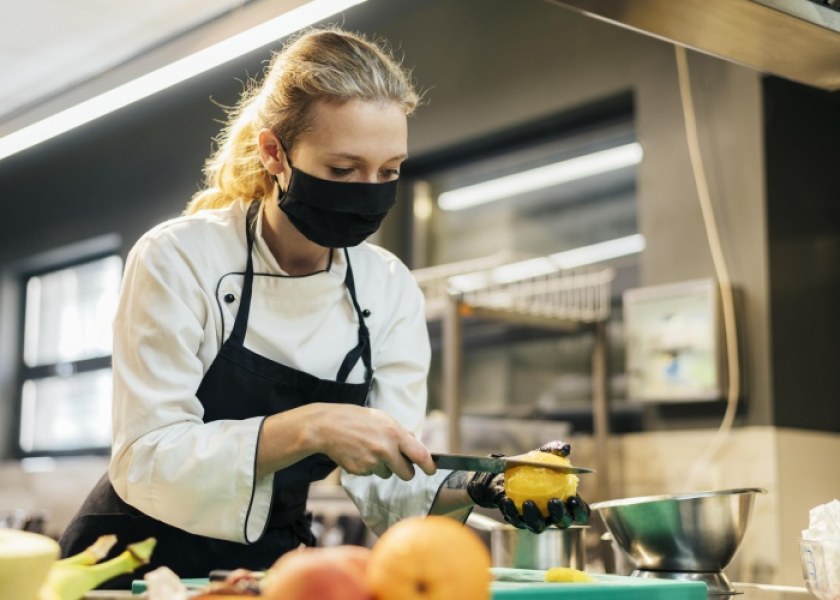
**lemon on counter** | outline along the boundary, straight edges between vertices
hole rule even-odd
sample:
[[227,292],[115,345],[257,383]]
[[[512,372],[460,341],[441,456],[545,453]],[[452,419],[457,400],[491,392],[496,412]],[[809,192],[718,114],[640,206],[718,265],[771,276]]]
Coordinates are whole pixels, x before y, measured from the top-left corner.
[[[505,470],[504,486],[505,494],[512,499],[518,510],[522,511],[522,504],[527,500],[534,501],[544,516],[548,516],[547,504],[549,499],[554,498],[565,499],[577,494],[577,490],[579,479],[577,475],[560,473],[547,468],[518,465],[514,465]],[[571,466],[569,459],[550,453],[536,450],[516,457],[528,461]]]
[[596,580],[593,577],[582,571],[573,568],[563,567],[557,567],[546,570],[544,578],[546,582],[560,582],[573,583],[592,582]]

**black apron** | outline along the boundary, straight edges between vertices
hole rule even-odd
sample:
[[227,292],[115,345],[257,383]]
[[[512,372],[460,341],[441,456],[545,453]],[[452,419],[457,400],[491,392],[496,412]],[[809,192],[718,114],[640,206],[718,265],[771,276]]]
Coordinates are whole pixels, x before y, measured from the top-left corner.
[[[310,456],[275,473],[271,511],[264,534],[253,544],[244,544],[195,535],[150,517],[120,499],[105,473],[91,492],[65,531],[60,541],[62,556],[69,556],[86,549],[99,535],[116,534],[119,540],[111,555],[121,552],[127,544],[154,536],[157,542],[150,564],[130,574],[113,579],[101,587],[128,588],[132,579],[142,578],[143,574],[160,566],[167,566],[181,577],[206,577],[212,569],[244,568],[262,570],[270,566],[280,555],[303,544],[314,545],[315,541],[305,509],[310,482],[325,478],[337,465],[325,455],[319,454]],[[225,419],[244,419],[275,414],[316,401],[365,405],[372,381],[371,353],[369,335],[355,292],[352,270],[346,248],[347,269],[344,281],[358,319],[358,343],[344,358],[335,381],[325,380],[276,362],[248,350],[244,345],[249,314],[254,273],[252,255],[255,218],[261,202],[254,201],[249,208],[247,222],[247,262],[239,307],[232,332],[201,381],[196,395],[204,406],[204,422]],[[347,376],[361,357],[366,370],[364,383],[346,383]],[[218,477],[225,477],[225,465],[219,465]]]

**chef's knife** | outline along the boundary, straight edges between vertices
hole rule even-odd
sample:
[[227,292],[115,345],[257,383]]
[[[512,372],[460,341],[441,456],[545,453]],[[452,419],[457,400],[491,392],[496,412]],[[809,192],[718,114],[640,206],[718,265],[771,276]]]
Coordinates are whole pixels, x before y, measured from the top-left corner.
[[432,459],[439,468],[494,473],[504,472],[508,466],[528,466],[540,468],[545,468],[567,474],[579,474],[594,473],[593,469],[532,461],[521,459],[517,456],[505,457],[490,457],[437,453],[432,453]]

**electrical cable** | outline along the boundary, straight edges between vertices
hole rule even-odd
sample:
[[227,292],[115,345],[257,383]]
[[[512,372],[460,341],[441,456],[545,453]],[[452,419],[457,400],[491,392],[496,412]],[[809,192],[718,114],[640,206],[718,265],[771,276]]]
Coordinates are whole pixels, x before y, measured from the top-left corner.
[[685,47],[676,45],[675,50],[679,87],[690,160],[697,190],[705,231],[713,261],[714,269],[720,291],[726,350],[728,382],[726,397],[726,409],[717,433],[702,455],[695,461],[690,470],[687,482],[689,486],[708,465],[728,438],[734,423],[739,400],[740,386],[740,370],[734,296],[729,272],[723,252],[701,154],[695,110],[690,82],[690,74]]

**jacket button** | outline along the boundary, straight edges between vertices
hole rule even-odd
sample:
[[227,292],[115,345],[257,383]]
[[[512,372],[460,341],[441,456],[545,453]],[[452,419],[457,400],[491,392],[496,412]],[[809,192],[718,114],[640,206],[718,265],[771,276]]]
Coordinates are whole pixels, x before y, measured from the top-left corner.
[[367,318],[371,316],[371,311],[368,309],[364,309],[362,312],[363,317]]
[[229,304],[234,302],[235,300],[235,296],[231,293],[229,293],[224,296],[224,301]]

